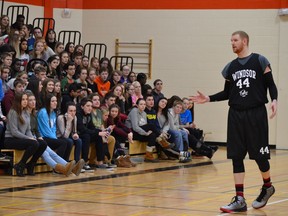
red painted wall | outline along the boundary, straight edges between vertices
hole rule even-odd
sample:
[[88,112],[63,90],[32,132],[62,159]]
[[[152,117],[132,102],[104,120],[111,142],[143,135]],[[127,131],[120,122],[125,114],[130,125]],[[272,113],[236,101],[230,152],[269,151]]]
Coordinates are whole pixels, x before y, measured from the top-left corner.
[[55,8],[62,8],[85,9],[269,9],[288,8],[288,0],[145,0],[147,1],[139,0],[135,0],[131,1],[127,0],[87,0],[86,1],[82,0],[16,0],[12,1],[7,0],[10,2],[14,2],[24,4],[30,4],[38,6],[50,5]]

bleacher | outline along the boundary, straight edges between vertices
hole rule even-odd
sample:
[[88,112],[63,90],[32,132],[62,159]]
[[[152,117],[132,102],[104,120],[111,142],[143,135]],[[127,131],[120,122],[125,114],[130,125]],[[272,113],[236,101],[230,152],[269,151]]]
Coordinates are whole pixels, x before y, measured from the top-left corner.
[[[88,42],[83,45],[84,51],[83,55],[87,55],[90,60],[93,57],[100,59],[107,56],[107,45],[103,43],[93,42]],[[81,42],[82,38],[82,34],[80,31],[68,30],[64,30],[64,29],[55,34],[58,35],[57,41],[62,42],[65,46],[68,42],[72,42],[76,45],[82,44]],[[114,70],[118,70],[124,65],[129,65],[132,71],[135,63],[133,57],[126,55],[119,55],[119,50],[117,50],[116,55],[110,57],[110,61],[112,66]],[[13,5],[8,7],[6,13],[10,18],[10,23],[15,22],[16,16],[20,14],[24,15],[26,19],[24,23],[28,24],[29,12],[29,7],[25,5]],[[10,167],[7,172],[11,174],[15,175],[15,172],[12,168],[15,164],[19,162],[23,155],[23,151],[11,149],[3,149],[2,151],[13,158],[10,160],[5,160],[1,162],[9,163]],[[38,17],[33,19],[33,27],[40,27],[43,31],[43,36],[45,33],[48,29],[54,29],[57,24],[56,20],[52,18],[41,18]],[[129,143],[129,147],[128,151],[129,155],[137,155],[141,154],[143,155],[146,151],[146,147],[147,143],[145,142],[134,141],[133,143]],[[40,158],[36,166],[36,172],[45,172],[53,170],[45,164]],[[33,59],[29,61],[27,66],[27,70],[30,70],[33,61],[42,61],[44,65],[48,66],[44,60],[40,59]],[[96,154],[94,146],[90,150],[90,159],[93,160]],[[132,44],[134,46],[139,44],[136,43],[122,43],[128,45]],[[118,48],[121,43],[117,39],[116,43]],[[150,54],[148,53],[133,53],[136,54]],[[125,54],[129,54],[129,52],[121,52]],[[152,45],[150,44],[146,43],[143,45]],[[72,150],[71,155],[72,159],[73,152]],[[140,43],[141,47],[144,43]],[[3,11],[0,13],[3,14]],[[151,65],[147,64],[151,67]]]

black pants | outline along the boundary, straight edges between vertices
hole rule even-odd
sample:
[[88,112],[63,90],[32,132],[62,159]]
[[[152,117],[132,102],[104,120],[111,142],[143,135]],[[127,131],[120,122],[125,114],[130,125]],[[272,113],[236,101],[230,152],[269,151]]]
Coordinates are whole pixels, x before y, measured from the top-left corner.
[[4,147],[5,133],[6,128],[4,124],[2,124],[4,125],[0,124],[0,152],[2,148],[3,150]]
[[25,150],[24,154],[20,162],[26,164],[29,158],[31,157],[33,158],[29,161],[32,163],[36,163],[39,158],[43,153],[45,150],[47,146],[46,142],[45,141],[28,139],[23,139],[13,138],[7,137],[9,138],[5,138],[4,144],[6,148],[20,150]]
[[150,129],[152,132],[149,136],[141,135],[138,133],[134,131],[133,132],[133,139],[136,140],[147,142],[148,142],[147,146],[155,146],[156,144],[156,138],[161,135],[154,124],[145,124],[147,125],[140,126],[144,131],[148,132]]
[[102,139],[102,137],[97,134],[84,134],[80,135],[80,137],[82,140],[82,157],[87,163],[88,159],[90,143],[95,143],[95,145],[97,161],[103,161],[105,156],[105,152],[104,145]]
[[55,150],[58,155],[64,159],[64,160],[69,161],[70,154],[73,146],[69,141],[63,138],[54,139],[45,137],[44,139],[47,143],[49,147],[53,150]]

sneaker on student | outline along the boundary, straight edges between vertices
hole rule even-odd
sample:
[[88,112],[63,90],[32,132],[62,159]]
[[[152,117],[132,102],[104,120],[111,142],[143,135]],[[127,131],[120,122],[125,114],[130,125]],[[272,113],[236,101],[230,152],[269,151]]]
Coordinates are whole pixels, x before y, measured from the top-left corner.
[[275,193],[275,189],[273,185],[272,185],[268,188],[262,187],[261,192],[257,198],[257,199],[253,201],[252,206],[253,208],[258,209],[264,207],[267,203],[270,197]]
[[192,161],[191,157],[186,157],[180,156],[179,159],[179,163],[187,163],[191,161]]
[[86,172],[94,172],[94,168],[93,170],[88,164],[85,164],[83,167],[83,168],[85,171]]
[[220,210],[223,212],[228,213],[239,212],[243,212],[247,211],[247,205],[245,201],[245,198],[244,198],[240,196],[236,196],[232,198],[231,203],[225,206],[220,207]]

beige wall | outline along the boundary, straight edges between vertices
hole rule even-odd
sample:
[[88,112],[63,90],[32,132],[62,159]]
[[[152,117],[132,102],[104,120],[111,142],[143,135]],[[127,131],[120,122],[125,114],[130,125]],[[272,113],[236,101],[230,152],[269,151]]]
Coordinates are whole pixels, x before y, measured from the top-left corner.
[[[108,45],[108,57],[115,54],[114,44],[116,38],[128,42],[146,42],[153,38],[153,50],[152,79],[147,82],[151,83],[157,78],[161,78],[164,82],[164,92],[167,97],[174,95],[184,96],[191,95],[200,90],[206,94],[211,94],[222,90],[224,82],[220,72],[226,64],[236,56],[231,52],[230,39],[231,33],[236,30],[245,30],[250,36],[250,51],[260,53],[267,57],[272,65],[274,76],[279,92],[279,111],[276,119],[270,120],[270,144],[277,144],[277,148],[288,149],[288,145],[286,141],[288,101],[287,96],[288,40],[288,17],[278,17],[277,10],[84,10],[71,10],[71,18],[61,18],[62,9],[54,9],[54,18],[56,22],[56,30],[78,30],[82,32],[82,43],[93,42],[102,42]],[[227,101],[196,106],[195,111],[197,126],[213,133],[207,136],[208,141],[226,142]],[[39,14],[40,10],[35,10],[35,14]]]
[[[277,10],[162,10],[118,10],[102,10],[96,11],[86,10],[83,16],[83,32],[90,32],[82,38],[88,42],[103,42],[109,46],[108,55],[114,55],[114,42],[116,37],[123,41],[144,42],[153,38],[153,54],[152,81],[157,78],[161,78],[164,82],[164,94],[169,97],[174,94],[184,96],[194,94],[198,89],[209,95],[223,89],[224,81],[220,73],[227,62],[236,57],[231,51],[230,36],[233,31],[241,29],[247,31],[251,38],[250,51],[261,53],[267,57],[272,65],[275,79],[279,87],[280,102],[283,98],[282,87],[278,80],[280,75],[279,68],[285,71],[286,61],[279,62],[279,49],[282,54],[287,53],[288,48],[285,44],[285,19],[280,19],[277,14]],[[196,119],[197,125],[207,131],[212,131],[211,135],[207,136],[207,140],[225,142],[226,138],[227,102],[196,106]],[[278,117],[270,121],[270,144],[276,144],[282,148],[288,148],[288,144],[279,137],[281,131],[275,130],[279,127],[278,119],[284,119],[286,115],[282,111],[280,107]],[[288,127],[281,126],[284,132]],[[282,79],[288,76],[284,73]]]

